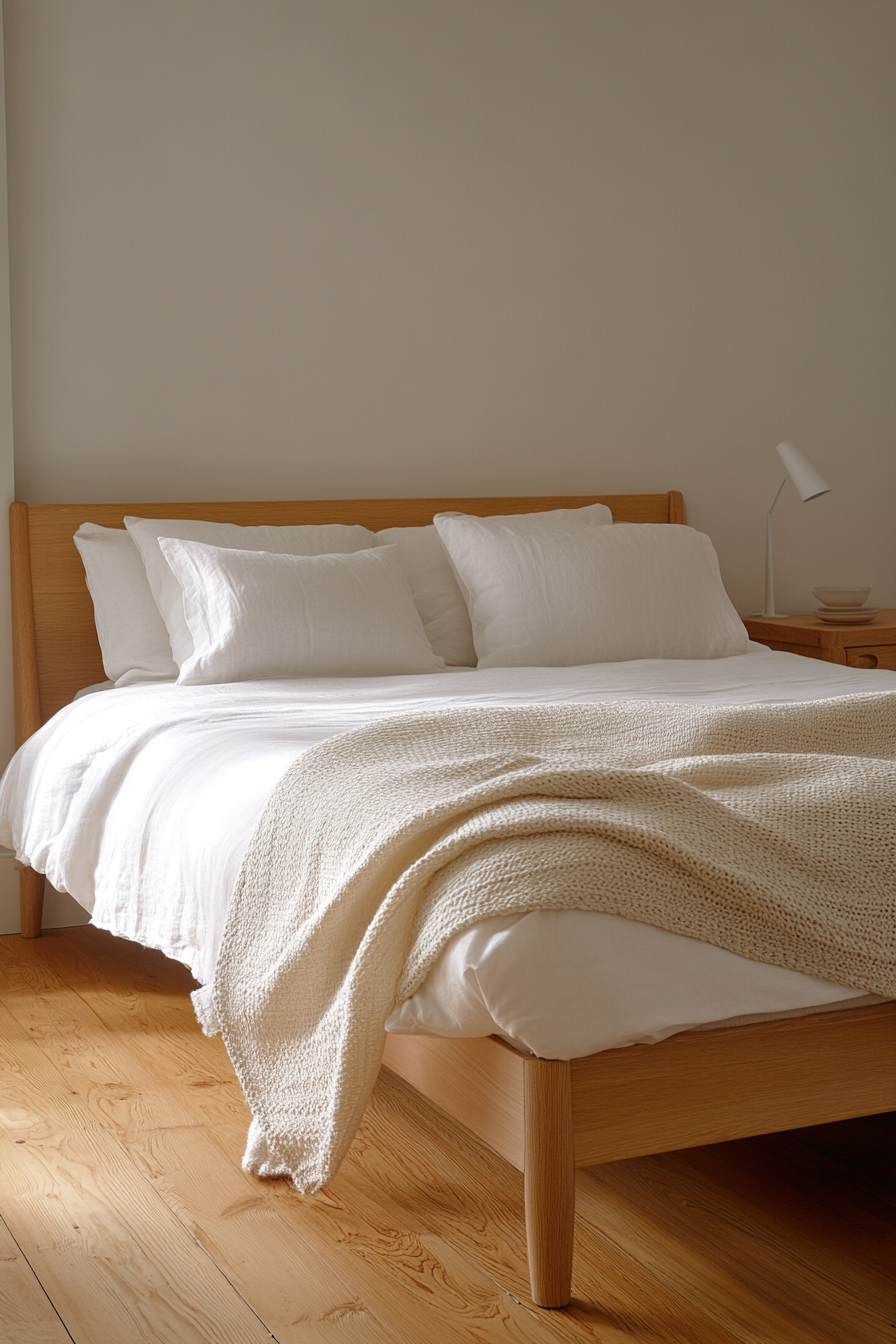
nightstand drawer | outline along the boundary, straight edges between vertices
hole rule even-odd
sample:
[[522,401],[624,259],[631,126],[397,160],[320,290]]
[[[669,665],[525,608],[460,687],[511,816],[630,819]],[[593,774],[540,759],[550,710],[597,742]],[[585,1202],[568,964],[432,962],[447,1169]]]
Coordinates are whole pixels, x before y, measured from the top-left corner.
[[846,650],[847,664],[854,667],[877,668],[896,670],[896,645],[877,645],[879,646],[851,647]]
[[821,621],[815,613],[772,618],[758,617],[744,617],[744,624],[752,640],[762,643],[771,648],[855,668],[876,668],[896,670],[896,608],[880,609],[871,621],[860,625],[844,623],[831,624]]

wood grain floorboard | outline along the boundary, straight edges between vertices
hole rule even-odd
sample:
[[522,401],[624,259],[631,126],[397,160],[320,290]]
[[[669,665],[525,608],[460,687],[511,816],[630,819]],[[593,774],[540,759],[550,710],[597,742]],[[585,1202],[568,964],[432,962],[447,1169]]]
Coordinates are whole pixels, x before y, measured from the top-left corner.
[[267,1344],[271,1337],[215,1265],[135,1169],[115,1135],[91,1114],[37,1045],[0,1004],[0,1022],[4,1042],[0,1123],[0,1168],[3,1172],[3,1218],[74,1341],[109,1344]]
[[[561,1312],[540,1312],[528,1301],[521,1176],[512,1167],[385,1071],[345,1163],[325,1191],[303,1198],[285,1181],[259,1181],[240,1170],[249,1114],[220,1041],[203,1038],[192,1014],[190,973],[161,955],[85,927],[48,933],[38,941],[0,938],[0,1001],[5,1007],[0,1141],[4,1160],[0,1212],[8,1217],[18,1255],[0,1265],[27,1286],[3,1290],[18,1304],[37,1291],[51,1341],[213,1340],[403,1344],[582,1341],[625,1344],[896,1344],[896,1295],[888,1276],[892,1226],[893,1127],[881,1117],[591,1169],[578,1174],[578,1220],[573,1303]],[[32,1336],[7,1332],[11,1344],[44,1344],[36,1324]]]
[[[49,968],[30,964],[39,957],[35,944],[17,940],[19,949],[0,950],[6,969],[6,1007],[58,1068],[95,1120],[115,1133],[137,1167],[190,1233],[201,1243],[278,1339],[290,1342],[319,1337],[322,1329],[332,1340],[392,1340],[326,1260],[314,1255],[289,1226],[257,1226],[258,1191],[267,1187],[241,1172],[240,1159],[250,1116],[232,1072],[224,1083],[215,1081],[216,1068],[201,1070],[204,1046],[214,1055],[220,1042],[203,1039],[193,1017],[189,1032],[200,1057],[192,1060],[185,1085],[180,1062],[186,1052],[179,1049],[176,1078],[170,1078],[171,1051],[159,1050],[153,1068],[152,1031],[140,1032],[141,1048],[130,1044],[136,994],[99,996],[94,985],[101,963],[86,966],[91,978],[81,978],[79,994]],[[224,1105],[213,1105],[210,1098],[223,1087],[229,1092]],[[171,1158],[160,1170],[152,1155],[160,1150]],[[91,1001],[106,1010],[106,1021],[93,1011]],[[36,986],[37,993],[23,992],[23,983]],[[144,1019],[150,1017],[145,1004],[141,1010]]]
[[891,1210],[896,1209],[896,1111],[864,1118],[859,1129],[848,1121],[791,1132],[785,1139],[796,1145],[796,1152],[807,1150],[814,1170],[820,1155],[842,1173],[849,1189],[861,1189],[869,1193],[877,1203],[885,1203]]
[[252,1306],[281,1344],[299,1344],[324,1337],[335,1342],[363,1341],[378,1344],[401,1340],[376,1316],[351,1276],[340,1272],[339,1258],[322,1253],[304,1233],[300,1219],[290,1218],[268,1194],[269,1182],[261,1183],[241,1171],[238,1152],[226,1154],[200,1127],[143,1133],[128,1144],[135,1163],[172,1210],[226,1274],[229,1281]]
[[[3,977],[3,1002],[87,1102],[119,1133],[203,1123],[215,1130],[231,1113],[243,1125],[249,1112],[221,1041],[203,1038],[192,1012],[187,986],[177,996],[161,988],[149,999],[122,976],[121,994],[96,984],[112,940],[107,937],[98,945],[96,966],[78,957],[68,968],[60,955],[67,940],[50,933],[35,941],[0,937],[0,973]],[[62,959],[61,976],[53,963]]]
[[5,1223],[0,1218],[0,1344],[71,1344],[71,1338]]
[[595,1221],[650,1266],[657,1277],[687,1286],[688,1296],[736,1337],[791,1344],[878,1344],[885,1339],[893,1304],[892,1287],[873,1279],[849,1242],[848,1228],[834,1233],[841,1254],[832,1256],[817,1232],[819,1221],[830,1227],[834,1217],[822,1207],[823,1187],[815,1192],[812,1218],[798,1230],[788,1213],[794,1195],[786,1185],[780,1186],[770,1210],[743,1198],[736,1181],[714,1179],[713,1166],[689,1168],[678,1153],[591,1169],[578,1193],[582,1219]]

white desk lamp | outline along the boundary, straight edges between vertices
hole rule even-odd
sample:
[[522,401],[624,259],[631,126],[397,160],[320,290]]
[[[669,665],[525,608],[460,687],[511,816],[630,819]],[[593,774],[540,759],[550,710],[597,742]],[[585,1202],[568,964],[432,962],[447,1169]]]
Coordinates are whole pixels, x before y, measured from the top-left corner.
[[792,442],[782,442],[777,445],[777,450],[787,473],[778,490],[767,513],[765,595],[763,617],[773,617],[786,615],[775,611],[772,539],[772,511],[789,477],[802,501],[806,502],[829,491],[830,487]]

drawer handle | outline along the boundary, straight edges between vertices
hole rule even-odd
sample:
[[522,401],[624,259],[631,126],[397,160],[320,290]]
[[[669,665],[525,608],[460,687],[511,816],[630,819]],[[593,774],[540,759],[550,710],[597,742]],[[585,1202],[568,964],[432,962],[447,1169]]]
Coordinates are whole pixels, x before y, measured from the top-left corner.
[[857,656],[855,662],[856,666],[864,668],[874,668],[878,667],[878,656],[870,653],[866,653]]

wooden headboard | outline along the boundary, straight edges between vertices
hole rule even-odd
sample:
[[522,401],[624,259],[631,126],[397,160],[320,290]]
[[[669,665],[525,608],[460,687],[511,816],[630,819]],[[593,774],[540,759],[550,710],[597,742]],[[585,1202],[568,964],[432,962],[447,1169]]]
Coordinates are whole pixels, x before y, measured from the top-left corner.
[[17,741],[21,743],[71,699],[78,689],[105,679],[83,567],[72,537],[82,523],[89,522],[109,527],[123,527],[123,516],[196,519],[245,525],[361,524],[375,531],[387,527],[429,524],[438,511],[457,511],[483,516],[579,507],[598,502],[608,505],[616,522],[655,523],[685,523],[683,495],[674,491],[651,495],[292,501],[29,505],[18,501],[10,506],[14,672]]

